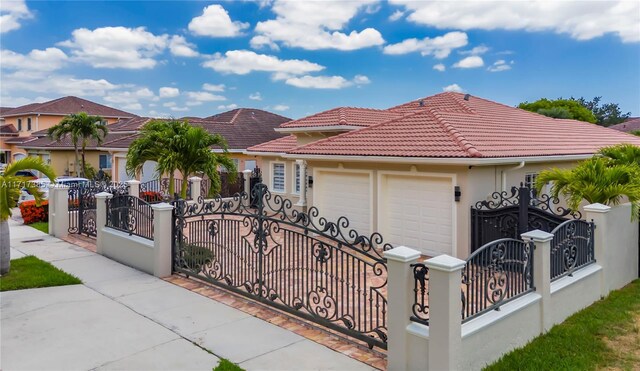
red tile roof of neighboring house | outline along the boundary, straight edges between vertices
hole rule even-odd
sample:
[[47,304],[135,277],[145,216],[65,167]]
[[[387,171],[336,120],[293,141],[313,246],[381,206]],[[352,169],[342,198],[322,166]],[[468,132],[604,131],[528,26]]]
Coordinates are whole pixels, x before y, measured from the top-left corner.
[[291,135],[284,137],[280,138],[256,145],[248,148],[249,151],[258,152],[268,152],[283,153],[291,150],[297,147],[297,140],[295,135]]
[[319,127],[342,126],[355,126],[364,127],[391,120],[395,118],[402,117],[404,113],[384,110],[348,107],[338,107],[296,120],[284,124],[280,126],[281,129],[294,128],[308,128]]
[[134,118],[121,119],[114,123],[107,126],[110,132],[135,131],[139,130],[147,123],[152,120],[152,118],[146,117],[132,117]]
[[77,97],[72,96],[68,96],[42,103],[34,103],[21,106],[1,113],[2,117],[9,117],[28,114],[66,115],[81,112],[86,112],[91,115],[97,115],[105,117],[120,117],[124,118],[133,117],[137,115],[120,110]]
[[35,137],[29,136],[20,136],[16,137],[12,137],[8,139],[5,140],[4,143],[9,144],[17,144],[17,145],[32,141],[36,139]]
[[406,116],[304,145],[288,151],[294,154],[414,157],[474,157],[481,158],[592,154],[604,146],[625,142],[640,145],[640,138],[589,123],[572,120],[555,119],[476,97],[465,100],[463,94],[446,92],[391,108],[391,110],[405,112]]
[[239,108],[228,111],[204,118],[203,121],[232,124],[253,124],[257,123],[265,125],[280,124],[291,121],[291,119],[274,113],[258,109],[250,108]]
[[[45,148],[51,150],[64,150],[73,149],[73,145],[70,136],[66,135],[57,141],[54,141],[48,137],[42,137],[32,138],[32,140],[22,144],[18,147],[27,148]],[[126,138],[135,136],[135,134],[127,133],[108,133],[101,144],[99,144],[94,140],[89,140],[86,149],[94,150],[100,147],[110,147],[111,142],[115,142]]]
[[5,113],[9,111],[14,109],[14,107],[9,107],[3,106],[1,107],[0,108],[0,116],[1,116]]
[[17,130],[13,124],[4,124],[0,125],[0,136],[15,136],[19,135]]
[[629,133],[632,131],[636,131],[640,130],[640,117],[636,117],[634,118],[630,118],[625,121],[625,122],[615,125],[610,126],[609,128],[612,129],[620,131]]

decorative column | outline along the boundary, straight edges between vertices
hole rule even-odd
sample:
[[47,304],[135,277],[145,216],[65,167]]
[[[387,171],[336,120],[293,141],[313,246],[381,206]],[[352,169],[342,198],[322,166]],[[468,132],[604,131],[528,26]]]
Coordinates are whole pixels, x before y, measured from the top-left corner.
[[307,165],[306,161],[302,160],[296,160],[297,165],[300,167],[300,190],[299,199],[296,205],[302,208],[306,213],[307,201]]
[[174,206],[168,203],[151,204],[154,214],[154,249],[153,256],[154,262],[153,275],[160,278],[170,276],[172,272],[172,254],[173,234],[172,236],[173,212]]
[[249,206],[251,202],[251,180],[252,170],[245,170],[241,173],[243,173],[244,185],[244,193],[247,195],[246,204],[245,206]]
[[191,193],[190,195],[191,199],[197,201],[201,195],[201,186],[202,178],[195,176],[188,179],[190,181],[191,185],[191,190],[190,188]]
[[139,198],[140,196],[140,181],[136,180],[129,180],[125,182],[128,184],[129,188],[129,195],[132,196]]
[[69,204],[68,206],[69,199],[68,193],[69,189],[68,186],[57,184],[50,188],[49,202],[54,204],[54,211],[50,218],[50,224],[53,220],[53,226],[50,226],[50,234],[61,239],[69,234]]
[[400,246],[384,252],[384,256],[387,260],[388,277],[387,292],[387,300],[388,306],[387,310],[388,342],[388,346],[387,357],[389,370],[405,370],[409,368],[408,361],[408,340],[406,328],[411,322],[410,319],[413,302],[413,290],[414,282],[413,271],[411,264],[416,263],[421,255],[419,251],[404,246]]
[[595,224],[594,237],[594,253],[596,262],[603,267],[600,275],[601,279],[600,284],[601,296],[604,297],[609,293],[610,289],[607,277],[610,274],[608,269],[615,269],[615,267],[609,267],[608,262],[606,245],[607,245],[607,235],[608,231],[607,218],[608,214],[611,210],[610,206],[605,205],[598,203],[584,206],[586,221],[592,220]]
[[541,295],[541,315],[542,333],[547,332],[553,326],[551,312],[551,294],[550,290],[551,286],[551,242],[554,236],[553,234],[539,230],[534,230],[521,234],[522,239],[527,242],[532,241],[535,246],[533,253],[533,282],[536,292]]
[[103,229],[106,225],[107,219],[107,209],[106,200],[111,198],[114,196],[112,194],[105,192],[101,192],[95,195],[96,201],[96,252],[102,255],[104,247],[103,236]]
[[434,258],[426,260],[425,264],[429,269],[429,329],[428,370],[458,370],[462,343],[462,318],[461,313],[462,309],[461,296],[461,272],[467,262],[448,255],[441,255]]

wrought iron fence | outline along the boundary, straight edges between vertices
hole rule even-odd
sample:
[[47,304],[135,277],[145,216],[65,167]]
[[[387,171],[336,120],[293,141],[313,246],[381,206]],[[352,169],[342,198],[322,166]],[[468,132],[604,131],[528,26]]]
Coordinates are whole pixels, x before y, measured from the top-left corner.
[[[243,173],[235,173],[219,172],[220,178],[221,186],[219,194],[222,197],[231,197],[237,193],[243,192],[244,188],[244,178]],[[203,178],[201,182],[201,196],[205,198],[212,198],[218,195],[211,195],[209,194],[212,184],[211,179],[207,178]],[[231,181],[235,178],[235,182]]]
[[514,239],[501,239],[489,243],[481,247],[470,255],[462,272],[462,317],[463,323],[481,314],[491,310],[498,310],[500,306],[518,297],[534,290],[533,277],[533,243]]
[[68,232],[74,234],[82,234],[93,237],[96,236],[96,204],[95,194],[102,192],[107,192],[116,195],[129,194],[129,186],[125,183],[116,183],[100,181],[93,181],[85,184],[71,186],[68,191],[68,219],[69,223]]
[[561,224],[551,232],[554,236],[551,242],[551,269],[550,276],[552,282],[567,275],[571,275],[575,270],[595,262],[594,243],[594,230],[595,226],[593,222],[587,222],[583,220],[570,220]]
[[106,226],[111,228],[144,238],[153,240],[154,233],[153,226],[153,210],[150,204],[139,198],[128,195],[120,195],[106,200],[107,217]]
[[[176,178],[173,179],[174,187],[174,195],[170,194],[170,178],[162,178],[140,183],[140,197],[147,202],[152,203],[165,202],[170,200],[181,194],[183,184],[182,179]],[[191,193],[191,184],[190,180],[187,184],[187,199],[190,199]]]
[[414,282],[414,301],[412,307],[412,312],[413,314],[410,318],[411,321],[429,325],[428,285],[429,277],[429,271],[427,266],[422,263],[411,264],[413,270]]
[[[334,222],[320,216],[317,208],[310,208],[307,214],[297,211],[290,200],[271,194],[264,184],[257,184],[252,190],[252,197],[244,192],[230,199],[198,200],[192,204],[181,200],[174,201],[174,271],[193,276],[363,341],[370,345],[386,348],[387,338],[386,312],[387,265],[382,253],[392,247],[383,241],[381,234],[362,235],[349,227],[349,220],[343,216]],[[255,200],[255,208],[251,206],[250,199]]]

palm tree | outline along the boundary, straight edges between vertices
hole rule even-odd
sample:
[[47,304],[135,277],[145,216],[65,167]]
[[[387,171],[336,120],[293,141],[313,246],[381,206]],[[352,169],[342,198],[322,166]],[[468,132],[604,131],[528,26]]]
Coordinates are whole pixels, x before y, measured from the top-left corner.
[[640,167],[640,147],[635,145],[629,144],[620,144],[616,145],[607,147],[601,149],[598,153],[603,156],[609,158],[614,165],[618,165],[623,164]]
[[[107,126],[104,122],[103,118],[99,116],[91,116],[84,112],[79,112],[64,117],[59,123],[48,130],[48,136],[56,141],[68,135],[73,145],[75,154],[75,171],[76,175],[84,176],[86,163],[85,160],[85,150],[89,140],[93,139],[99,144],[101,144],[108,132]],[[79,152],[78,147],[79,143],[81,148],[81,172],[79,169]]]
[[35,170],[41,172],[53,182],[55,178],[55,175],[52,168],[37,157],[27,157],[11,163],[5,168],[4,173],[0,174],[0,275],[8,274],[10,267],[10,232],[8,224],[8,220],[12,214],[12,208],[16,207],[23,187],[27,189],[35,198],[38,204],[42,199],[42,193],[38,190],[38,185],[32,182],[28,182],[28,178],[15,175],[18,171],[29,170]]
[[563,169],[555,168],[542,171],[537,178],[536,187],[540,192],[546,183],[552,182],[551,193],[555,198],[561,195],[565,197],[570,208],[577,210],[583,200],[592,203],[599,203],[607,205],[615,205],[627,199],[632,205],[633,217],[637,216],[637,211],[640,204],[640,169],[637,165],[617,164],[612,160],[604,157],[594,157],[579,163],[574,169]]

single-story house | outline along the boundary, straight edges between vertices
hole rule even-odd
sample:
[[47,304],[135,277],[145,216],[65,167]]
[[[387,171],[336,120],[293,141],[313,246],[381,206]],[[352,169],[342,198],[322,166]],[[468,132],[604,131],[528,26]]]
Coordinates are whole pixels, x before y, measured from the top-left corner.
[[[337,108],[283,124],[276,130],[288,136],[248,148],[247,154],[262,157],[264,181],[272,192],[290,199],[300,207],[317,206],[321,216],[334,221],[343,216],[347,217],[351,227],[363,234],[380,232],[387,243],[412,247],[432,256],[444,253],[465,258],[469,254],[470,238],[470,208],[477,202],[486,199],[493,192],[506,190],[521,183],[532,185],[541,170],[551,167],[572,167],[579,161],[590,157],[602,147],[625,142],[640,145],[640,138],[585,122],[551,118],[470,95],[447,92],[419,99],[384,110],[344,107]],[[307,173],[307,189],[300,178]]]
[[624,132],[629,133],[637,131],[640,131],[640,117],[630,117],[622,123],[610,126],[611,129],[618,130]]

